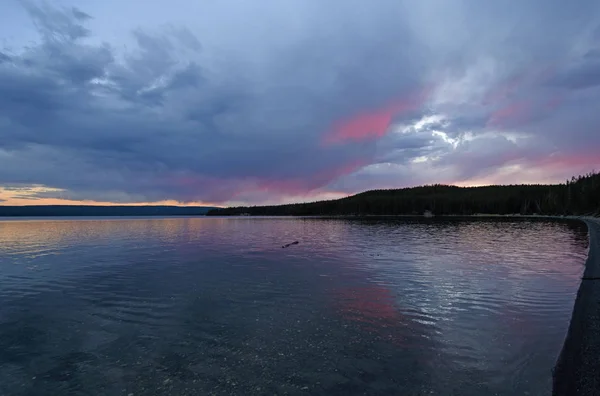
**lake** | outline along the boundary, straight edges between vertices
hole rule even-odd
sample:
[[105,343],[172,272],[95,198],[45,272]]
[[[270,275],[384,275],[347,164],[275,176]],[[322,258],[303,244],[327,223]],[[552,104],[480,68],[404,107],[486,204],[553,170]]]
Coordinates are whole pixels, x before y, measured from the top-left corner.
[[[150,219],[45,219],[0,221],[0,395],[454,395],[550,395],[551,371],[562,346],[587,253],[587,229],[583,223],[523,220],[351,219],[227,218],[158,218]],[[282,245],[298,240],[299,244],[282,249]]]

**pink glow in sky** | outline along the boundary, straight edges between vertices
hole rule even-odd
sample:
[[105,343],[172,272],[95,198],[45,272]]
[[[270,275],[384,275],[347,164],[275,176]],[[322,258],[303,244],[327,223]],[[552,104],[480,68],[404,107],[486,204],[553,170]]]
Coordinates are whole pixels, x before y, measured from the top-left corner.
[[335,122],[331,128],[324,136],[323,143],[326,145],[337,144],[347,142],[373,140],[383,137],[386,133],[391,125],[394,118],[419,109],[423,106],[428,90],[422,90],[424,91],[416,95],[410,95],[403,99],[395,100],[381,108],[365,111],[360,111],[353,115]]

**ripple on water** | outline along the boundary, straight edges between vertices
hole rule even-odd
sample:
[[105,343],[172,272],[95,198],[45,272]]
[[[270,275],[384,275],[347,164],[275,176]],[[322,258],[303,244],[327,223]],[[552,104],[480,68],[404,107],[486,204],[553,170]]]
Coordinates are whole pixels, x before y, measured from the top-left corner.
[[[0,394],[188,394],[425,394],[549,394],[551,370],[562,343],[585,259],[587,240],[585,228],[574,223],[552,223],[536,221],[424,221],[178,218],[170,219],[0,221]],[[280,246],[295,239],[302,243],[283,250]]]

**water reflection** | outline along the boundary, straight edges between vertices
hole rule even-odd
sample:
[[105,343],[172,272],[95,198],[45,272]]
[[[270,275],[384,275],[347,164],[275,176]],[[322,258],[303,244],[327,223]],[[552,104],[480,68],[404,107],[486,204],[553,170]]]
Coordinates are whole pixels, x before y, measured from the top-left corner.
[[[587,247],[586,226],[574,222],[498,221],[263,219],[176,218],[170,219],[0,221],[0,394],[277,394],[461,394],[549,394],[550,371],[564,338]],[[285,250],[280,245],[298,239],[302,243]]]

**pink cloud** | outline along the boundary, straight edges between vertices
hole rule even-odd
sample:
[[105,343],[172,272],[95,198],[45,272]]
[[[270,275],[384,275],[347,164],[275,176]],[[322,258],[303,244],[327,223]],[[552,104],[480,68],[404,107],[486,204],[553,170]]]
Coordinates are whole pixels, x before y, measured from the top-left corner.
[[501,84],[497,87],[486,94],[483,99],[482,102],[483,105],[490,105],[501,101],[513,95],[519,86],[522,84],[526,77],[525,75],[520,75],[510,79],[506,82]]
[[548,100],[547,101],[545,105],[546,108],[551,111],[555,110],[562,104],[564,100],[563,98],[559,96],[554,96],[556,97],[553,97]]
[[[481,178],[473,178],[457,181],[451,184],[463,186],[499,184],[530,183],[552,183],[563,182],[575,175],[586,173],[594,169],[600,169],[600,154],[593,152],[585,153],[570,153],[538,154],[520,158],[514,158],[512,162],[509,157],[505,157],[502,161],[498,161],[498,167],[497,171],[486,175]],[[519,165],[519,167],[512,170],[500,168],[511,164]],[[509,161],[503,162],[506,158]]]
[[355,159],[346,164],[343,164],[333,168],[319,171],[313,174],[287,179],[270,179],[258,178],[257,183],[258,188],[263,191],[274,192],[286,195],[305,195],[319,188],[324,186],[338,178],[353,173],[369,163],[366,159]]
[[594,168],[600,169],[600,153],[594,152],[589,152],[587,153],[581,153],[575,154],[571,153],[565,154],[557,154],[544,157],[534,161],[535,165],[549,171],[563,169],[567,170],[572,169],[587,169],[588,172]]
[[258,175],[253,177],[226,179],[222,179],[201,175],[177,175],[163,179],[162,184],[185,192],[186,195],[190,196],[190,200],[204,200],[219,204],[238,199],[243,201],[245,196],[255,195],[255,194],[272,196],[276,195],[306,197],[340,177],[353,173],[369,163],[367,158],[353,159],[346,163],[327,169],[320,170],[312,173],[290,177],[267,177]]
[[516,102],[501,108],[492,113],[486,124],[487,127],[499,127],[506,126],[515,122],[527,120],[531,113],[531,105],[526,102]]
[[558,65],[551,63],[545,66],[530,67],[524,72],[512,77],[490,90],[484,97],[481,103],[486,106],[502,102],[508,99],[513,98],[518,94],[521,87],[527,84],[539,84],[550,79],[556,72]]
[[421,107],[426,99],[429,95],[430,89],[425,89],[416,94],[412,94],[403,99],[396,100],[378,109],[360,112],[349,117],[336,121],[324,137],[323,142],[326,145],[337,144],[349,141],[357,141],[374,140],[383,137],[387,132],[392,121],[395,116],[417,110]]

